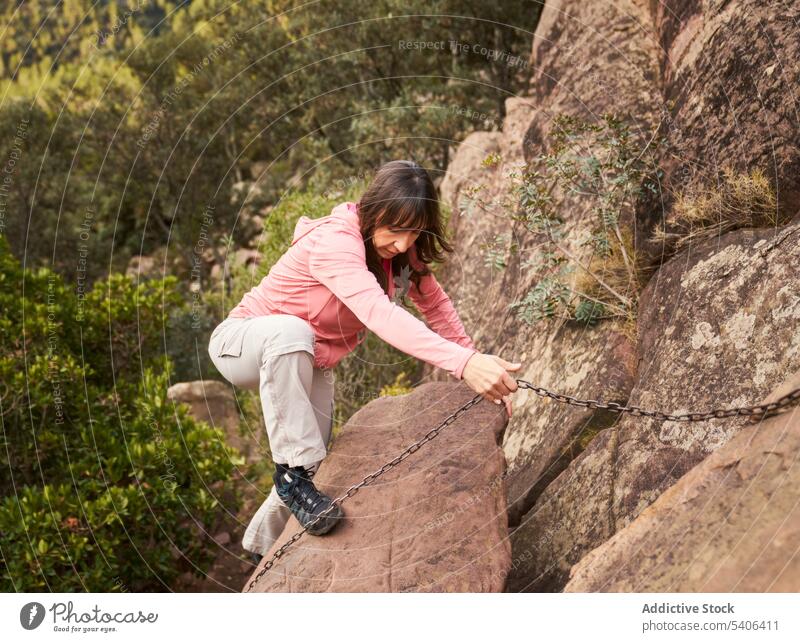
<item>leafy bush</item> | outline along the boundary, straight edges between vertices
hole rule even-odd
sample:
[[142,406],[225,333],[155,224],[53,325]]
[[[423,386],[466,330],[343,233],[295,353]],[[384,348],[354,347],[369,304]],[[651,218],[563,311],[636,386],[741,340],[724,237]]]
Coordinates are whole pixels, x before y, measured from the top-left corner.
[[[0,127],[9,134],[0,149],[5,159],[22,119],[31,121],[7,201],[9,240],[17,255],[25,251],[29,266],[54,262],[56,271],[70,275],[79,238],[74,232],[91,207],[92,255],[113,258],[115,270],[122,271],[132,255],[148,254],[168,241],[188,273],[202,218],[200,214],[213,205],[209,236],[233,233],[241,246],[240,200],[230,197],[242,189],[259,166],[258,202],[279,203],[288,187],[301,189],[314,181],[327,185],[372,170],[391,158],[413,158],[439,176],[445,171],[454,144],[474,130],[496,129],[504,115],[506,98],[525,88],[531,69],[524,63],[542,4],[517,0],[501,3],[439,2],[434,16],[426,2],[387,0],[356,4],[325,0],[303,5],[289,0],[242,0],[233,4],[215,0],[86,3],[82,0],[6,2],[0,10],[0,23],[6,36],[0,49]],[[90,281],[104,277],[107,263],[100,259],[87,265]],[[26,223],[30,211],[36,211],[38,235],[27,235]],[[413,41],[446,43],[433,51],[405,45]],[[477,44],[487,53],[478,53],[466,44]],[[488,52],[515,54],[508,59]]]
[[[542,238],[546,252],[544,263],[552,286],[558,293],[557,297],[543,296],[529,297],[512,307],[534,306],[529,315],[535,318],[562,315],[566,318],[591,324],[603,318],[620,317],[633,323],[641,281],[640,267],[627,229],[621,221],[624,212],[632,212],[637,201],[646,191],[655,192],[661,170],[655,169],[655,140],[650,140],[641,150],[625,122],[613,114],[606,113],[599,122],[590,122],[568,115],[559,115],[553,120],[550,150],[529,162],[515,175],[519,209],[514,218],[525,223],[528,229]],[[564,197],[577,196],[590,207],[589,215],[594,224],[589,235],[578,243],[578,247],[587,246],[590,253],[588,259],[569,249],[564,240],[563,219],[558,212],[552,195],[556,190]]]
[[157,351],[156,339],[166,316],[164,306],[179,306],[174,277],[137,284],[120,274],[98,283],[81,299],[48,269],[23,270],[9,252],[6,240],[0,235],[0,304],[7,313],[0,320],[0,378],[2,382],[2,442],[0,446],[0,556],[0,591],[60,591],[163,590],[185,567],[179,557],[190,557],[200,570],[209,563],[201,528],[214,517],[216,501],[207,488],[226,484],[233,467],[244,460],[224,443],[223,433],[191,418],[185,405],[175,406],[165,397],[173,364]]

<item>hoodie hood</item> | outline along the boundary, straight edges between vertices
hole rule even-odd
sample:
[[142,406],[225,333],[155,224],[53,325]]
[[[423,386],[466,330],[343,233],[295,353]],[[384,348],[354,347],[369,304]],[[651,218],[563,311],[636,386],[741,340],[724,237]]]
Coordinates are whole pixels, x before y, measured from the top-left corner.
[[332,209],[331,214],[314,219],[304,215],[300,217],[296,225],[291,245],[293,245],[304,236],[321,225],[329,222],[336,221],[342,222],[360,231],[358,215],[356,209],[356,203],[352,202],[344,202],[337,205]]

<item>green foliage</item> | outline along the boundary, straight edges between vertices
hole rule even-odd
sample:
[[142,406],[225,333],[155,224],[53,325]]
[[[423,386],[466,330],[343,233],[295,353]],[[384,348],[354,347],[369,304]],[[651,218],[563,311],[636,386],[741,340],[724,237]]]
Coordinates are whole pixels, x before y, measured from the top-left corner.
[[3,534],[0,589],[6,591],[107,591],[122,583],[130,590],[162,590],[182,571],[179,550],[201,568],[209,563],[206,543],[188,527],[212,522],[216,501],[208,492],[210,484],[227,483],[233,466],[244,462],[238,453],[226,445],[221,432],[191,418],[185,405],[175,405],[165,397],[173,367],[168,358],[158,355],[156,341],[168,307],[180,305],[173,276],[136,285],[130,278],[112,274],[106,282],[98,282],[81,302],[59,276],[46,269],[22,270],[9,251],[6,239],[0,235],[0,304],[6,312],[0,320],[0,379],[2,383],[2,442],[0,448],[0,530]]
[[567,305],[569,298],[569,289],[554,278],[546,277],[538,282],[526,295],[521,301],[512,303],[509,307],[512,309],[519,308],[518,318],[530,324],[542,319],[554,316],[559,309]]
[[[414,158],[436,175],[445,171],[452,146],[475,129],[497,128],[504,114],[504,100],[522,90],[530,71],[524,63],[541,6],[517,0],[500,4],[450,0],[439,3],[433,16],[427,3],[384,0],[369,4],[344,4],[331,0],[302,5],[286,0],[243,0],[234,4],[220,0],[167,1],[113,0],[88,7],[75,0],[52,7],[40,0],[0,12],[7,28],[0,85],[0,127],[7,133],[0,151],[6,159],[22,118],[31,122],[7,200],[7,235],[18,257],[24,250],[29,265],[51,265],[61,274],[72,275],[81,241],[78,230],[90,210],[88,281],[104,277],[109,255],[114,257],[113,269],[123,271],[131,255],[150,253],[167,243],[183,277],[188,275],[206,210],[213,207],[212,220],[205,231],[211,239],[232,233],[235,247],[245,244],[245,229],[238,224],[242,207],[258,208],[282,202],[287,192],[369,175],[391,158]],[[265,166],[254,191],[247,188],[256,162]],[[37,235],[29,234],[29,212],[36,211]],[[435,50],[404,44],[438,42]],[[108,33],[103,46],[94,46],[102,32]],[[219,266],[225,259],[214,247],[214,259]]]
[[596,323],[602,316],[605,311],[605,306],[599,302],[586,299],[582,299],[575,307],[575,320],[590,325]]
[[[625,208],[630,208],[645,190],[655,192],[657,183],[653,170],[654,146],[651,140],[642,150],[632,137],[628,125],[614,114],[605,113],[600,122],[589,122],[570,115],[562,114],[553,119],[550,150],[546,153],[539,155],[531,165],[544,165],[546,176],[532,170],[524,178],[522,189],[527,192],[531,187],[540,188],[551,181],[557,183],[565,193],[591,197],[592,210],[598,225],[592,238],[596,248],[604,253],[609,245],[608,238]],[[537,215],[548,221],[559,220],[552,210],[552,199],[534,200],[523,207],[523,219],[536,226]]]
[[112,371],[128,371],[150,361],[163,350],[161,340],[170,311],[178,309],[183,305],[183,298],[177,290],[178,281],[176,277],[170,276],[155,280],[143,280],[137,284],[134,278],[119,274],[112,274],[104,281],[97,281],[87,296],[83,308],[83,319],[77,323],[82,332],[84,351],[91,351],[93,355],[93,370],[103,382],[109,380]]
[[43,72],[67,63],[75,63],[88,56],[117,53],[134,44],[146,33],[161,24],[166,12],[185,1],[155,0],[100,0],[88,4],[83,0],[59,0],[58,4],[50,0],[26,0],[22,2],[7,2],[0,11],[0,33],[4,33],[0,45],[0,77],[19,77],[28,82],[31,73]]
[[518,243],[511,240],[511,233],[505,234],[496,234],[492,240],[486,243],[482,243],[478,246],[485,250],[484,263],[488,267],[498,270],[504,270],[507,266],[506,258],[509,253],[517,253],[519,249]]
[[[523,299],[509,306],[518,310],[519,318],[529,322],[555,316],[591,325],[604,318],[620,317],[629,322],[633,322],[642,275],[628,227],[621,221],[624,213],[632,214],[639,200],[648,192],[655,193],[658,179],[663,173],[655,164],[655,140],[649,141],[642,147],[634,138],[623,120],[612,114],[604,114],[600,122],[588,122],[570,115],[559,115],[552,123],[549,149],[511,174],[516,202],[513,218],[522,222],[539,241],[537,257],[525,263],[542,271],[542,278]],[[575,203],[588,210],[587,216],[594,224],[587,236],[570,248],[567,241],[568,230],[560,210]]]

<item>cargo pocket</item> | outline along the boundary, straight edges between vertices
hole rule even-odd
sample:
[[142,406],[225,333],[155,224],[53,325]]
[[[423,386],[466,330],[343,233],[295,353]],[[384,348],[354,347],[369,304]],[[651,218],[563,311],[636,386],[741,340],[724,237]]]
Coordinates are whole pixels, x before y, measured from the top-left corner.
[[219,334],[215,339],[217,342],[215,353],[217,357],[240,357],[242,353],[244,336],[250,317],[245,318],[237,318],[231,319],[232,322],[222,329]]

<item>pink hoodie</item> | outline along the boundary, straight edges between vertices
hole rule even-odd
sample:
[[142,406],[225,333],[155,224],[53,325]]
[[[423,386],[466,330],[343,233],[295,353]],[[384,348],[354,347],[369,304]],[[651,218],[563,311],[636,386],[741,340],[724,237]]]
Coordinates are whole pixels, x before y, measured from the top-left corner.
[[[468,336],[449,298],[431,273],[420,281],[422,295],[412,281],[407,294],[427,320],[431,328],[392,300],[395,288],[388,259],[383,262],[388,274],[388,295],[383,291],[375,276],[367,269],[364,244],[355,203],[347,202],[335,206],[330,215],[314,219],[303,216],[298,220],[291,245],[257,286],[253,287],[231,311],[228,317],[245,317],[275,314],[292,314],[308,321],[315,333],[315,367],[332,367],[365,339],[365,327],[399,350],[445,370],[460,380],[467,361],[477,350]],[[411,264],[419,265],[414,245],[408,251]]]

